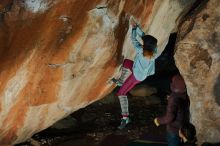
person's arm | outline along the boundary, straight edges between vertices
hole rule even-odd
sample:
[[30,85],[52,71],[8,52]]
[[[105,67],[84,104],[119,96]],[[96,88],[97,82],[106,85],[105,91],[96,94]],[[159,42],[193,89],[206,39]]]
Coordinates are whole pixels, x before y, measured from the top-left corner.
[[136,31],[138,36],[141,37],[145,36],[145,34],[142,29],[141,29],[139,25],[136,25]]
[[171,97],[167,100],[169,100],[168,103],[166,113],[164,116],[160,117],[159,117],[155,119],[158,125],[157,126],[165,124],[168,124],[172,122],[175,118],[177,110],[178,106],[177,108],[177,103],[174,102],[176,102],[174,98],[175,97]]
[[138,25],[134,26],[133,25],[131,37],[133,45],[137,53],[143,53],[143,48],[141,44],[137,39],[136,37],[138,36],[136,35],[140,36],[144,35],[144,32],[140,29]]

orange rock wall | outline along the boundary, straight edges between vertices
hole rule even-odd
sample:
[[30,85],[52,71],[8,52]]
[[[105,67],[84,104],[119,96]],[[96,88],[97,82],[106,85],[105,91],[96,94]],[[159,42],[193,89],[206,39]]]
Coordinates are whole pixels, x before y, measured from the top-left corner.
[[21,1],[17,0],[0,2],[0,63],[0,145],[7,144],[15,144],[26,140],[34,134],[44,129],[73,112],[103,97],[114,89],[115,86],[108,81],[116,75],[123,58],[133,58],[134,54],[130,39],[131,29],[129,25],[129,16],[133,15],[143,28],[145,32],[155,36],[159,41],[159,51],[161,52],[166,44],[170,33],[176,30],[177,19],[181,14],[183,10],[191,6],[193,1],[185,3],[171,0],[164,1],[158,0],[142,0],[138,1],[134,0],[71,0],[27,0]]

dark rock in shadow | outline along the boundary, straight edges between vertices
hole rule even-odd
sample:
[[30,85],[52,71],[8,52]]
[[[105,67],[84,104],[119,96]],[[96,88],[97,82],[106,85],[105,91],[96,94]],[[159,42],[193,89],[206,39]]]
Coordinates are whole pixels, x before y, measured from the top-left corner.
[[105,138],[99,145],[100,146],[126,146],[129,142],[129,138],[125,135],[117,135],[111,134],[113,135],[110,135],[106,137]]
[[206,142],[201,145],[202,146],[220,146],[220,142],[218,143],[208,143]]
[[214,92],[213,90],[214,94],[216,103],[220,106],[220,75],[219,75],[214,86]]

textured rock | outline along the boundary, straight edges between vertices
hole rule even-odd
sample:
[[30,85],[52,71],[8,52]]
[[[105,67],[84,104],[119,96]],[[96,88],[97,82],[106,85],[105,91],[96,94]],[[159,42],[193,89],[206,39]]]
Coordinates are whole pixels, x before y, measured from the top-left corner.
[[191,104],[190,108],[191,112],[191,120],[195,125],[197,130],[198,138],[200,143],[205,141],[214,142],[220,142],[220,1],[216,0],[212,0],[207,3],[205,2],[198,8],[188,16],[188,18],[184,21],[180,27],[176,49],[177,49],[175,57],[176,63],[178,67],[186,82],[189,96],[190,96]]
[[150,87],[146,85],[138,85],[134,87],[130,92],[131,95],[133,96],[142,97],[146,97],[151,95],[155,93],[157,93],[157,89],[152,87]]
[[50,127],[56,129],[61,130],[65,130],[69,128],[69,129],[74,128],[77,126],[77,120],[73,118],[70,116],[67,117],[57,122]]
[[150,105],[161,104],[161,98],[157,96],[153,95],[145,98],[145,103],[146,105]]
[[62,0],[7,0],[0,0],[0,7],[1,14],[0,25],[0,129],[0,145],[18,143],[23,141],[30,137],[35,133],[44,129],[73,112],[103,97],[115,88],[108,80],[117,74],[122,59],[122,55],[128,58],[133,58],[134,53],[130,39],[130,31],[128,15],[133,15],[144,29],[144,31],[158,38],[159,44],[159,51],[161,52],[166,44],[170,33],[176,29],[177,19],[185,8],[189,8],[193,1],[187,2],[186,1],[170,0],[163,1],[159,0],[139,0],[141,1],[131,0],[127,1],[121,0]]
[[132,97],[132,99],[142,101],[144,103],[146,103],[144,104],[149,106],[152,105],[161,104],[161,98],[155,95],[150,95],[149,97],[149,95],[146,97],[136,96]]

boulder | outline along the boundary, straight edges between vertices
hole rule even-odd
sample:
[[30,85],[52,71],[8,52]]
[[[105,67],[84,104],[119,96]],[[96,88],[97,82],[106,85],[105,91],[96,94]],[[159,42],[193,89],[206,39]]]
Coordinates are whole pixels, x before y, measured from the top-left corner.
[[156,88],[145,85],[140,84],[140,85],[135,86],[130,92],[130,93],[132,96],[141,97],[146,97],[151,95],[155,93],[157,93],[157,89]]
[[191,122],[195,125],[197,132],[197,136],[200,144],[204,142],[220,142],[220,8],[220,1],[216,0],[210,1],[205,1],[187,15],[185,20],[180,24],[179,31],[177,41],[175,59],[177,65],[186,82],[188,94],[190,98],[191,103],[190,107],[191,115]]
[[58,130],[62,130],[74,128],[77,126],[77,120],[74,118],[70,116],[69,116],[65,118],[61,120],[60,120],[51,126],[51,128],[58,129]]
[[164,1],[158,0],[139,1],[133,0],[126,1],[122,0],[42,0],[1,0],[0,5],[1,16],[0,23],[0,130],[0,145],[10,145],[22,142],[29,138],[34,134],[46,128],[75,111],[88,105],[110,93],[116,86],[108,81],[117,74],[120,65],[123,57],[133,59],[134,55],[134,50],[130,41],[131,28],[129,25],[129,17],[132,15],[147,34],[154,35],[158,40],[159,54],[167,43],[170,33],[176,30],[179,19],[186,10],[191,7],[194,0],[188,1],[168,0]]
[[155,95],[150,96],[146,97],[145,98],[145,104],[148,105],[152,105],[161,104],[161,98]]

